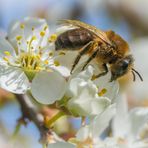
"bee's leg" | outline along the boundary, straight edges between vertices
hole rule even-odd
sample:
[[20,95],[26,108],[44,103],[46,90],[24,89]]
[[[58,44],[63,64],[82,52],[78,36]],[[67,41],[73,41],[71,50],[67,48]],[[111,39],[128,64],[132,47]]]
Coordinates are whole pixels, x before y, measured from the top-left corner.
[[96,49],[93,53],[88,59],[85,63],[82,69],[83,71],[87,65],[96,57],[99,50],[98,49],[97,47],[97,51]]
[[106,64],[104,63],[102,66],[102,68],[105,70],[97,75],[95,75],[95,78],[98,78],[107,74],[108,72],[108,68]]
[[82,56],[86,53],[88,53],[86,52],[90,49],[91,45],[92,43],[93,45],[93,41],[92,41],[88,43],[82,48],[82,49],[79,53],[75,60],[74,61],[73,65],[72,66],[71,73],[70,71],[71,75],[75,67],[78,63]]

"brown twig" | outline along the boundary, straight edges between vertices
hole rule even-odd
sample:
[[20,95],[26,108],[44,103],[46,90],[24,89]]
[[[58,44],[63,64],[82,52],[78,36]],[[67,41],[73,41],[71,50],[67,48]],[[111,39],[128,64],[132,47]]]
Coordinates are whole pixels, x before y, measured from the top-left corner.
[[37,111],[37,110],[29,98],[25,95],[16,94],[16,98],[20,105],[22,112],[22,118],[24,119],[28,119],[33,122],[34,122],[38,129],[39,129],[41,138],[41,143],[46,144],[47,144],[51,141],[49,140],[59,140],[58,136],[56,136],[56,135],[52,130],[45,127],[44,124],[44,118],[42,114]]

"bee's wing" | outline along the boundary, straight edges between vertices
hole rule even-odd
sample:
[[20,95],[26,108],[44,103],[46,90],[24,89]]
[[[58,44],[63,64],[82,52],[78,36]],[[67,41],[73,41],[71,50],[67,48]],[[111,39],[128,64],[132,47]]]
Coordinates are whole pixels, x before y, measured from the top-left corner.
[[70,26],[69,25],[82,28],[87,30],[92,33],[96,36],[98,37],[106,43],[111,45],[111,43],[106,34],[106,33],[100,30],[95,27],[88,24],[84,23],[80,21],[75,20],[71,20],[65,19],[67,20],[60,20],[59,19],[58,24],[66,25]]

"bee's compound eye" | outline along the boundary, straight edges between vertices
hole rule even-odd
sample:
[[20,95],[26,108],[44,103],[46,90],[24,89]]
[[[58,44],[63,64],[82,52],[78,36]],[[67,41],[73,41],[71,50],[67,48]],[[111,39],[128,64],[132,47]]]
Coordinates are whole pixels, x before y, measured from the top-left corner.
[[122,68],[125,69],[128,67],[129,63],[127,60],[124,60],[122,63]]

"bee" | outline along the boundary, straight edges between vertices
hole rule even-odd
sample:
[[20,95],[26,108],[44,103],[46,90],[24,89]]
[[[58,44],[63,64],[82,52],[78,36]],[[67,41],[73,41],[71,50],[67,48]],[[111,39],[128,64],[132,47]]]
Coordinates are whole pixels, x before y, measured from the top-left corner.
[[59,24],[66,26],[71,26],[75,28],[66,31],[60,34],[57,38],[55,42],[55,50],[78,50],[79,52],[73,63],[71,71],[71,74],[80,60],[82,56],[87,54],[89,58],[87,60],[84,64],[84,65],[82,69],[83,71],[89,63],[93,60],[95,59],[98,64],[99,68],[100,70],[101,68],[101,73],[98,74],[94,76],[94,78],[98,78],[107,74],[109,70],[108,69],[109,67],[111,74],[110,82],[111,82],[123,76],[129,72],[130,71],[132,72],[133,76],[133,81],[135,81],[136,77],[135,73],[136,74],[137,74],[141,80],[142,81],[144,80],[143,79],[139,73],[133,68],[133,64],[134,60],[132,55],[130,54],[129,53],[129,47],[127,42],[120,36],[113,31],[112,30],[108,31],[104,31],[100,30],[95,27],[77,20],[61,20],[60,19]]

